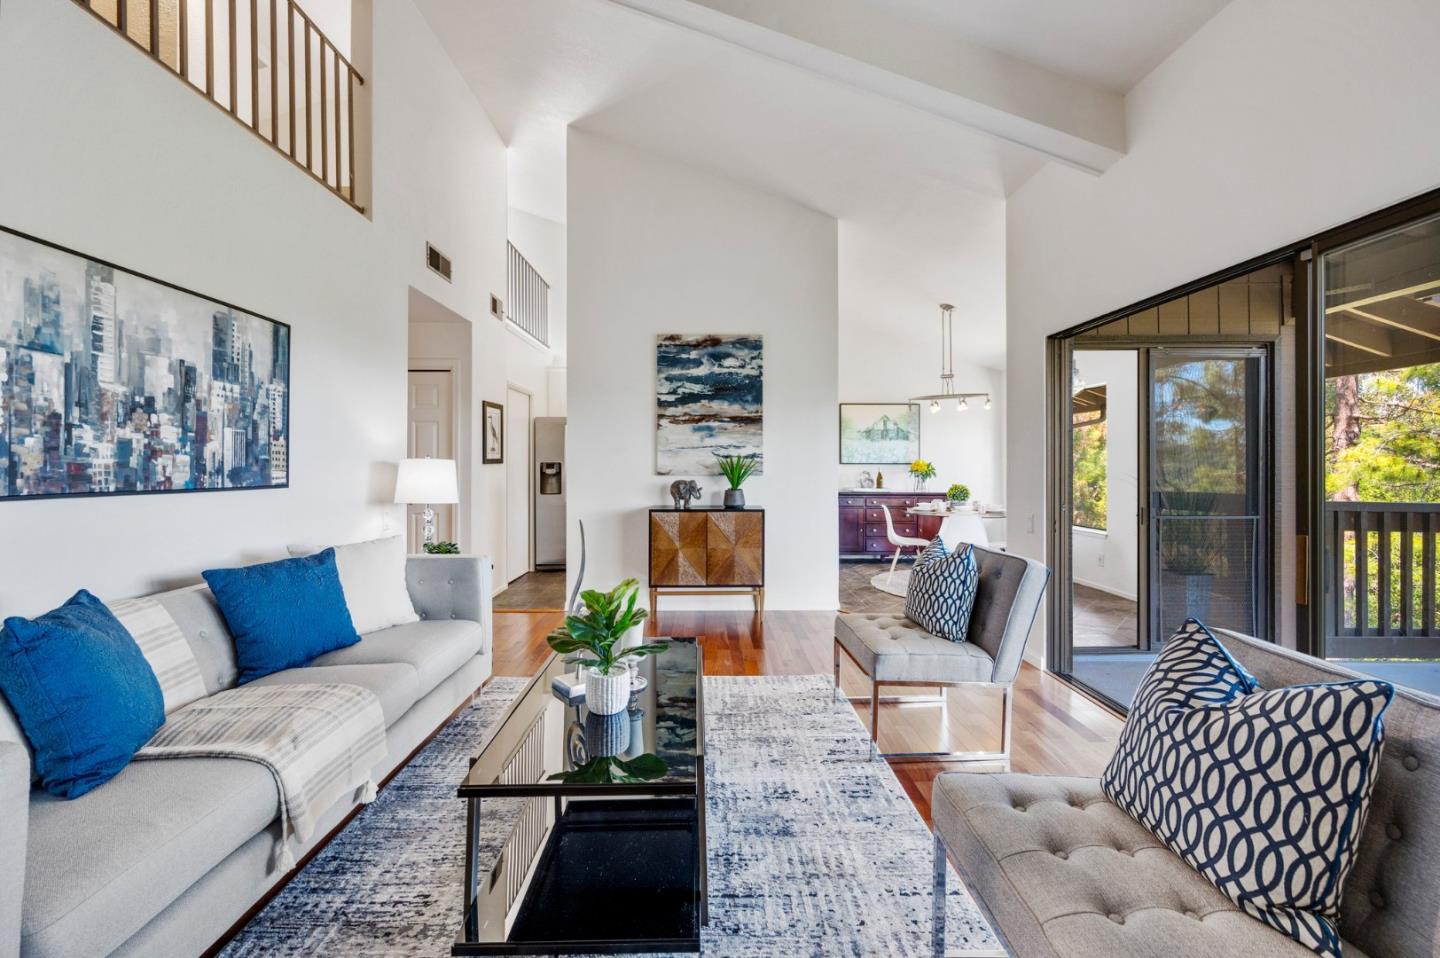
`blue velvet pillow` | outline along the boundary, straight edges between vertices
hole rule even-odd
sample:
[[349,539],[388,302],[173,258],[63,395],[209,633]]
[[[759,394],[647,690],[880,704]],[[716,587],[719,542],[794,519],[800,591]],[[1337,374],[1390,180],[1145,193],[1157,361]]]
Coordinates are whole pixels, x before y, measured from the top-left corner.
[[32,620],[19,617],[7,618],[0,632],[0,686],[32,748],[36,772],[44,789],[57,796],[73,800],[116,776],[165,721],[162,688],[136,641],[101,601],[83,589],[60,607]]
[[202,573],[218,603],[235,642],[240,685],[269,674],[306,664],[327,652],[360,642],[348,610],[337,570],[333,547],[314,555],[232,569],[209,570]]

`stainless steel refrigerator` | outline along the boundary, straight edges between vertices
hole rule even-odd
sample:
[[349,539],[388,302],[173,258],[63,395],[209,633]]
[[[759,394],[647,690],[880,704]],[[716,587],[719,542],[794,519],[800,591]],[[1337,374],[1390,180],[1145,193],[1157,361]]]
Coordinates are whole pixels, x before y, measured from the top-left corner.
[[564,569],[566,560],[566,520],[564,464],[566,419],[562,417],[536,417],[534,421],[535,502],[534,521],[535,565],[538,570]]

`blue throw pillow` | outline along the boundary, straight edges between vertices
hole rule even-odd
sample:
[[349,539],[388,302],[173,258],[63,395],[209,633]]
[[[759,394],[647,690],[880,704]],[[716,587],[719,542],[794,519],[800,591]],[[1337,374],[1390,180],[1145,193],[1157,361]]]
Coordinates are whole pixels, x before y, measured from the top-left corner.
[[1338,929],[1341,891],[1363,829],[1383,742],[1383,716],[1394,694],[1393,686],[1376,680],[1356,680],[1264,690],[1231,656],[1211,632],[1192,618],[1166,643],[1143,678],[1113,756],[1101,780],[1105,794],[1247,912],[1321,955],[1341,958]]
[[356,644],[361,640],[352,623],[337,570],[333,547],[314,555],[232,569],[209,570],[202,573],[218,603],[235,641],[239,685],[279,671],[304,665],[324,653]]
[[972,547],[967,544],[960,551],[950,554],[941,539],[936,537],[917,559],[911,573],[906,598],[905,615],[928,632],[955,642],[966,641],[978,586],[979,574]]
[[19,617],[7,618],[0,632],[0,686],[32,748],[36,772],[44,789],[57,796],[73,800],[116,776],[165,721],[162,692],[158,680],[133,637],[99,599],[82,589],[61,607],[32,620]]

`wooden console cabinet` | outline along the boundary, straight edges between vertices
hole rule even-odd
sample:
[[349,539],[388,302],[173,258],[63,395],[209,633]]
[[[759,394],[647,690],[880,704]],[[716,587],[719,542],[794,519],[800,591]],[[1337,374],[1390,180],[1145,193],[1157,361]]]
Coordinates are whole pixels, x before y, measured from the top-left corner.
[[736,509],[708,508],[685,509],[655,508],[649,511],[649,583],[651,612],[656,611],[659,595],[748,594],[754,598],[756,613],[763,612],[764,588],[764,509]]
[[905,511],[918,503],[944,500],[944,493],[866,490],[862,492],[843,492],[839,494],[839,553],[841,558],[853,559],[886,557],[893,555],[895,547],[888,542],[882,505],[889,509],[897,534],[909,537],[933,538],[938,532],[943,516],[912,517]]

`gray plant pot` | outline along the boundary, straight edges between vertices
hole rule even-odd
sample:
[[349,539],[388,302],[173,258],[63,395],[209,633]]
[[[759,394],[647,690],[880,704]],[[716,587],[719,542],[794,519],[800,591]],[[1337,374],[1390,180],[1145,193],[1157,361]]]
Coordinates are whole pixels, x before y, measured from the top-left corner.
[[724,494],[723,502],[725,509],[743,509],[745,506],[745,498],[743,489],[727,489]]

